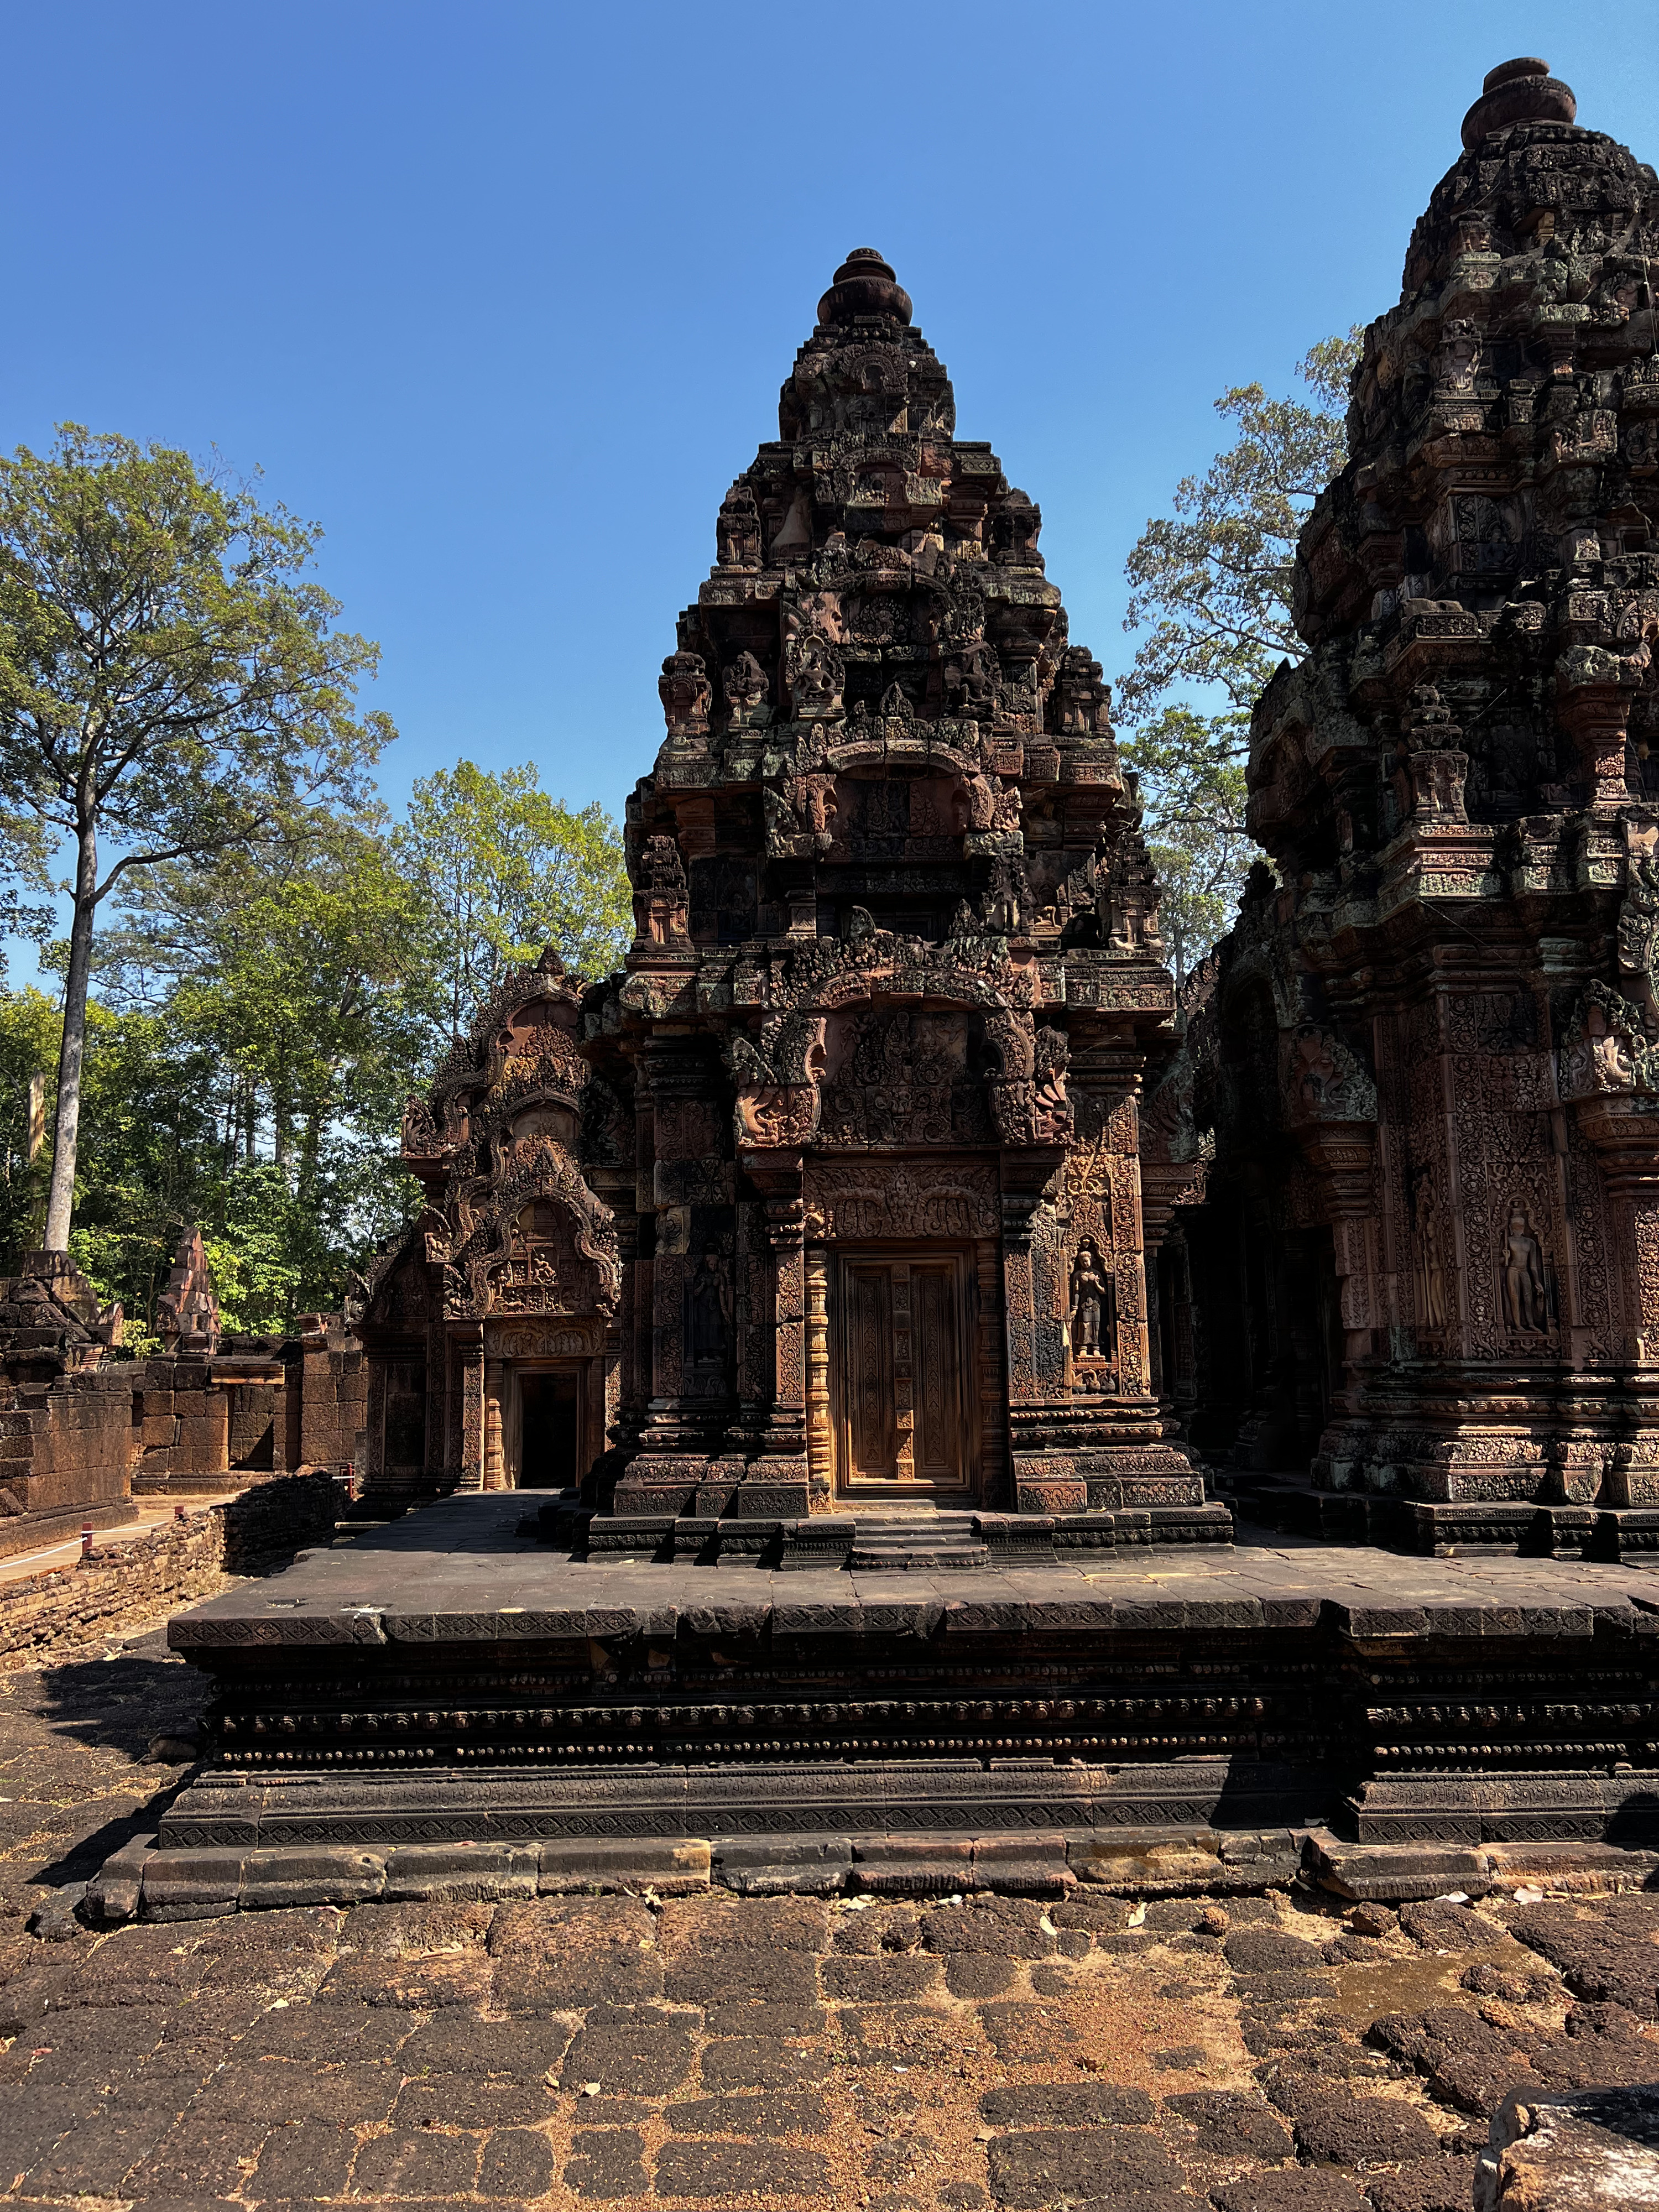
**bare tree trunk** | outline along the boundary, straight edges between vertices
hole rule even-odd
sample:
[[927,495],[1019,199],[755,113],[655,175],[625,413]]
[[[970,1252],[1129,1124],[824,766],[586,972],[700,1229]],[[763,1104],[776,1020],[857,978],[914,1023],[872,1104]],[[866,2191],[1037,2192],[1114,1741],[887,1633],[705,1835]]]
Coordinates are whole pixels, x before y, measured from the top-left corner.
[[285,1059],[280,1059],[273,1082],[272,1106],[274,1133],[274,1161],[288,1183],[292,1186],[291,1158],[294,1111]]
[[320,1139],[323,1116],[320,1109],[313,1104],[307,1112],[304,1119],[298,1189],[301,1197],[309,1202],[314,1195],[320,1157]]
[[66,1253],[71,1222],[77,1152],[87,1006],[97,890],[96,824],[84,819],[77,834],[77,861],[54,1126],[54,1152],[45,1235],[45,1249]]

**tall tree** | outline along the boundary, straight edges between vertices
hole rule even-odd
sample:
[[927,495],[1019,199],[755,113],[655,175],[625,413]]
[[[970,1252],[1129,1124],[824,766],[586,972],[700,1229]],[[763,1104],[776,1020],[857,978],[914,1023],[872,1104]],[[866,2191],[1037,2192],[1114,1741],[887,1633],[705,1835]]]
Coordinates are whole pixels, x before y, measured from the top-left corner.
[[214,1220],[222,1207],[222,1167],[215,1144],[217,1125],[214,1061],[198,1042],[185,1036],[165,1012],[112,1013],[93,999],[88,1006],[83,1080],[85,1124],[78,1164],[76,1219],[67,1249],[104,1298],[118,1297],[138,1329],[166,1278],[182,1228]]
[[1182,478],[1169,516],[1150,520],[1126,564],[1132,591],[1124,628],[1142,634],[1130,672],[1116,686],[1121,712],[1138,721],[1121,750],[1140,777],[1150,848],[1166,889],[1163,910],[1181,981],[1225,927],[1255,851],[1244,826],[1245,766],[1250,708],[1280,660],[1302,657],[1290,605],[1297,538],[1307,512],[1346,459],[1345,419],[1349,375],[1360,350],[1358,329],[1316,344],[1297,368],[1309,398],[1270,398],[1259,383],[1228,390],[1214,404],[1237,435],[1202,475]]
[[425,890],[400,871],[373,811],[350,824],[314,810],[279,848],[222,857],[209,866],[155,868],[121,903],[119,927],[107,933],[95,968],[100,992],[112,1006],[160,1010],[212,1051],[234,1097],[227,1100],[226,1149],[248,1158],[251,1128],[269,1124],[272,1160],[304,1200],[330,1127],[339,1122],[395,1132],[404,1099],[432,1053],[438,1005]]
[[1203,715],[1183,705],[1168,705],[1121,747],[1147,805],[1147,843],[1163,890],[1160,920],[1179,988],[1228,926],[1255,848],[1244,828],[1245,790],[1243,749],[1248,738],[1248,718]]
[[[201,1064],[197,1087],[209,1124],[198,1133],[193,1221],[203,1228],[223,1310],[231,1326],[282,1329],[302,1307],[332,1304],[377,1237],[402,1225],[413,1190],[395,1162],[403,1103],[431,1057],[436,1028],[424,897],[398,870],[374,814],[353,824],[313,812],[279,849],[222,856],[206,867],[168,863],[133,879],[97,947],[88,1066],[88,1115],[101,1044],[99,1000],[115,1015],[122,1035],[153,1018]],[[144,1294],[139,1243],[106,1238],[83,1265],[100,1287],[136,1301]],[[111,1147],[89,1123],[89,1158],[97,1171],[82,1183],[82,1219],[101,1227],[112,1215]],[[91,1236],[76,1228],[71,1249],[93,1248]]]
[[506,969],[533,957],[550,942],[574,970],[602,975],[618,962],[631,934],[629,895],[617,826],[597,803],[574,812],[544,792],[532,763],[495,775],[464,761],[414,784],[406,821],[393,833],[393,847],[405,872],[426,890],[445,1020],[451,1034],[459,1035]]
[[174,450],[64,424],[47,455],[22,447],[0,465],[0,805],[74,848],[71,910],[46,1245],[66,1250],[73,1210],[89,981],[99,907],[136,870],[251,850],[279,834],[297,808],[361,800],[368,769],[392,732],[385,716],[358,712],[356,687],[376,668],[376,648],[335,626],[338,604],[305,574],[321,533]]

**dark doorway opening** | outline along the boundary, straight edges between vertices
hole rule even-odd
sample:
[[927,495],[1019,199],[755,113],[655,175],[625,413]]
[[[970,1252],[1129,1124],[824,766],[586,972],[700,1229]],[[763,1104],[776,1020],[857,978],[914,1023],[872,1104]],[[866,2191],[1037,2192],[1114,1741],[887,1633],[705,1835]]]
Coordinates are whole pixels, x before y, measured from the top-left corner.
[[522,1427],[519,1482],[520,1487],[560,1489],[574,1486],[579,1479],[578,1454],[580,1418],[579,1379],[575,1373],[524,1373],[520,1378]]

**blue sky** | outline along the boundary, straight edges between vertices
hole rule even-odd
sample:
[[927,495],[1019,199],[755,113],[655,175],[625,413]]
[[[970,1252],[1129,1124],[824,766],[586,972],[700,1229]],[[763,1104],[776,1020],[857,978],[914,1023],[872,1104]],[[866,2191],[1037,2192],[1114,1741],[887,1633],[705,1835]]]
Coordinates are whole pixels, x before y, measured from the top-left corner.
[[1048,569],[1109,674],[1125,664],[1123,557],[1146,519],[1215,447],[1215,393],[1253,377],[1283,387],[1308,343],[1392,303],[1412,222],[1459,149],[1459,120],[1495,62],[1539,52],[1577,88],[1581,118],[1659,160],[1659,13],[1518,0],[1096,4],[845,0],[830,11],[768,5],[340,0],[200,5],[14,0],[5,9],[9,338],[0,354],[0,446],[40,445],[61,416],[264,468],[267,493],[326,528],[320,574],[384,656],[374,700],[400,727],[381,781],[394,805],[414,777],[464,754],[497,767],[533,757],[555,793],[617,810],[659,739],[656,672],[712,556],[717,502],[775,423],[776,395],[836,260],[861,243],[889,255],[956,382],[960,435],[987,438],[1044,513]]

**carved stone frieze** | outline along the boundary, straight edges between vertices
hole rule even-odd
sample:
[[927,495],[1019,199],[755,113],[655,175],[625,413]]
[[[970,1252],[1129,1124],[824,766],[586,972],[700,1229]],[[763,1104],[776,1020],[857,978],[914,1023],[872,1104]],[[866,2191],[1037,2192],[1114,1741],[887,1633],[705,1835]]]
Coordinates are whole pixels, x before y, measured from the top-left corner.
[[1303,1024],[1291,1035],[1282,1037],[1280,1048],[1283,1086],[1288,1118],[1292,1126],[1326,1122],[1375,1121],[1377,1111],[1376,1091],[1371,1078],[1348,1045],[1338,1035],[1312,1024]]
[[818,1137],[827,1146],[871,1145],[884,1147],[985,1143],[990,1135],[982,1072],[974,1066],[969,1023],[960,1013],[866,1006],[834,1017]]
[[1632,1002],[1607,986],[1595,981],[1586,988],[1566,1031],[1559,1054],[1559,1081],[1562,1097],[1570,1100],[1659,1090],[1659,1056],[1648,1039],[1642,1014]]
[[876,1239],[954,1240],[997,1237],[1000,1225],[994,1167],[911,1160],[856,1165],[813,1158],[805,1171],[805,1232],[809,1241],[860,1243]]

